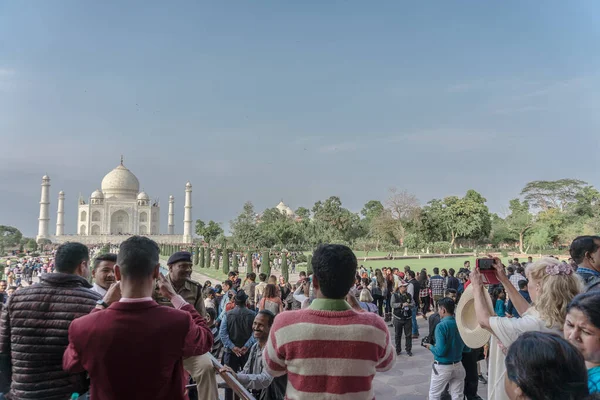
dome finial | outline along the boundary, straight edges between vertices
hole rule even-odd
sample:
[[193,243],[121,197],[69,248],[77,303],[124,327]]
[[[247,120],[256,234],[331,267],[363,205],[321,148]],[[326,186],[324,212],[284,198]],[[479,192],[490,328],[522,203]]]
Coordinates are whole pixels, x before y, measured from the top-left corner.
[[121,156],[120,165],[123,166],[124,160],[124,158],[122,154]]

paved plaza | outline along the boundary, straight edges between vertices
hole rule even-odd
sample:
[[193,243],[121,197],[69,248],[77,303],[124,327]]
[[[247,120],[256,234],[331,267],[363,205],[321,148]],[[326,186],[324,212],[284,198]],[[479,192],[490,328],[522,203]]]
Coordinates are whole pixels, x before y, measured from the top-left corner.
[[[408,357],[404,351],[404,338],[403,341],[403,353],[398,357],[394,366],[391,370],[384,373],[377,373],[374,379],[375,394],[377,400],[425,400],[428,396],[431,368],[433,357],[430,351],[425,348],[420,346],[421,340],[427,333],[428,329],[428,324],[426,320],[421,317],[417,318],[421,338],[417,339],[413,340],[413,357]],[[215,280],[198,273],[194,272],[192,278],[202,283],[207,279],[214,282]],[[486,399],[487,386],[479,384],[479,395],[484,399]],[[290,281],[294,282],[298,279],[297,275],[290,274]],[[394,338],[394,332],[392,327],[390,327],[390,333],[393,342]],[[273,274],[279,276],[279,271],[273,271]]]

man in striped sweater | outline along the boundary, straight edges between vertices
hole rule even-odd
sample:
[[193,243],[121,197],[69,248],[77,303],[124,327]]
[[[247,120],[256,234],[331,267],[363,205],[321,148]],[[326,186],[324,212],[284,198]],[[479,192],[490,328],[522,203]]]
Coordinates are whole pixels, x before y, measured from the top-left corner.
[[313,274],[312,284],[316,296],[309,308],[278,314],[272,327],[263,357],[267,371],[275,377],[288,374],[286,398],[291,400],[320,399],[373,400],[374,396],[372,381],[376,371],[386,371],[392,368],[395,360],[395,354],[387,327],[382,318],[373,313],[355,311],[344,299],[354,282],[357,268],[357,260],[351,249],[342,245],[323,245],[315,250],[312,260]]

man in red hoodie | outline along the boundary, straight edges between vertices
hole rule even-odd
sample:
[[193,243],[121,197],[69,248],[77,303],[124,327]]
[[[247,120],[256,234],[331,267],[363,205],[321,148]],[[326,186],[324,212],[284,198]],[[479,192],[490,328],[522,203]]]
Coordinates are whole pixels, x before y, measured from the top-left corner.
[[[134,236],[121,243],[114,274],[119,282],[113,285],[91,314],[73,321],[69,328],[69,344],[63,356],[63,368],[71,373],[87,371],[91,380],[91,399],[102,400],[144,398],[158,400],[186,400],[183,358],[200,355],[210,351],[213,341],[212,334],[205,321],[195,309],[176,293],[171,285],[159,271],[159,246],[153,241],[145,237]],[[160,293],[172,302],[174,308],[159,306],[152,298],[155,282],[158,278]]]

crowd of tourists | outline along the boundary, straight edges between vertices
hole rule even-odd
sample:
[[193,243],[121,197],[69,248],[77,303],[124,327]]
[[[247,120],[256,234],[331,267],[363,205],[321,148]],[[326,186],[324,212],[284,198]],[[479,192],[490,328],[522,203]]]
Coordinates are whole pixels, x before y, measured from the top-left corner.
[[[134,236],[124,241],[116,253],[90,255],[90,248],[78,243],[66,243],[44,258],[24,258],[9,267],[9,274],[29,268],[38,272],[39,281],[8,294],[7,286],[0,283],[0,292],[4,301],[0,327],[0,398],[17,399],[218,399],[217,373],[229,374],[257,399],[374,399],[373,378],[377,372],[390,370],[403,350],[412,357],[413,341],[419,338],[417,317],[429,318],[429,333],[419,342],[433,354],[429,399],[479,399],[477,383],[487,383],[488,399],[592,399],[600,390],[600,289],[600,237],[585,236],[575,239],[570,250],[572,263],[546,257],[523,264],[513,259],[506,268],[500,259],[493,258],[493,280],[467,262],[458,270],[411,271],[387,268],[371,270],[358,265],[354,253],[344,245],[322,245],[314,251],[311,276],[303,272],[293,285],[276,276],[247,272],[243,279],[235,270],[221,283],[191,281],[192,255],[184,251],[171,255],[164,270],[160,266],[158,245],[147,237]],[[234,390],[225,385],[225,398],[234,399]],[[487,362],[487,379],[480,371]],[[214,360],[224,365],[216,372]]]

